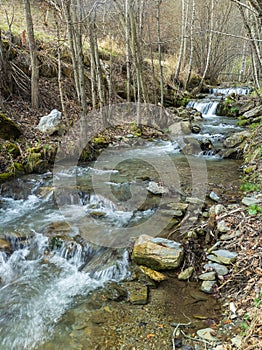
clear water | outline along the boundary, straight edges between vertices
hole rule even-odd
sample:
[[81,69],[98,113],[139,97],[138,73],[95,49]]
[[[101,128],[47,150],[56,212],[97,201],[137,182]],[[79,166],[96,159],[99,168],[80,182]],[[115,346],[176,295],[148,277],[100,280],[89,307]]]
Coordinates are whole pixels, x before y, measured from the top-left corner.
[[[142,147],[136,147],[129,149],[106,149],[95,163],[72,168],[66,166],[56,173],[54,179],[51,174],[27,176],[16,181],[10,186],[4,184],[0,198],[0,238],[9,241],[11,254],[0,252],[0,350],[26,350],[35,349],[52,338],[55,329],[66,311],[73,308],[78,297],[86,298],[91,291],[111,280],[120,281],[129,274],[129,266],[127,248],[131,238],[146,232],[155,235],[166,229],[168,219],[158,209],[171,202],[180,201],[186,197],[196,197],[203,201],[208,194],[207,184],[237,183],[239,163],[221,159],[212,153],[204,155],[200,153],[196,156],[185,156],[180,152],[181,140],[151,142]],[[206,107],[202,105],[193,105],[207,112],[204,116],[201,134],[193,137],[211,138],[215,142],[221,142],[226,135],[236,129],[233,121],[225,117],[221,118],[214,114],[216,102],[209,101]],[[149,179],[173,190],[164,198],[148,194],[147,187]],[[64,185],[56,190],[57,183]]]

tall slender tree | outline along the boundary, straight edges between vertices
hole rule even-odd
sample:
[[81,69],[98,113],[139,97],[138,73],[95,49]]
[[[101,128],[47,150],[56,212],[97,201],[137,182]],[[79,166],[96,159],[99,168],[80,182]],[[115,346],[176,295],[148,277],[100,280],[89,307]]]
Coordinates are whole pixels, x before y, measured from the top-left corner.
[[35,38],[34,33],[33,21],[32,16],[30,2],[30,0],[24,0],[24,4],[26,21],[28,36],[31,64],[31,103],[33,108],[38,108],[39,106],[39,63],[37,55],[37,50]]

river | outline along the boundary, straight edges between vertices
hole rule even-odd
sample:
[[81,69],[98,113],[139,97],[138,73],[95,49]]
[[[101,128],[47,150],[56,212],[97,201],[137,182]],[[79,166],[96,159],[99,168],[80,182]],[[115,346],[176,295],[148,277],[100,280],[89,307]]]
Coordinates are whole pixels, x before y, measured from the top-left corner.
[[[217,190],[222,183],[232,189],[238,184],[239,170],[239,161],[222,159],[214,150],[187,157],[180,153],[179,143],[173,140],[163,141],[158,140],[138,146],[121,148],[108,147],[95,163],[81,164],[76,169],[68,167],[56,174],[56,180],[50,172],[43,175],[29,175],[1,185],[0,212],[1,220],[0,237],[7,245],[5,251],[0,251],[0,350],[67,349],[66,344],[61,343],[61,338],[68,336],[68,329],[74,329],[74,321],[66,316],[74,309],[79,311],[84,300],[88,300],[92,291],[99,288],[109,281],[122,281],[130,275],[128,250],[133,237],[145,233],[155,235],[168,233],[173,224],[172,219],[167,219],[162,209],[170,202],[186,197],[206,197],[210,184]],[[204,99],[190,102],[189,107],[194,107],[203,113],[204,120],[200,123],[201,133],[193,137],[210,139],[214,145],[221,145],[226,136],[237,130],[236,121],[231,118],[215,116],[216,108],[220,97],[216,94],[228,94],[235,90],[214,90]],[[149,195],[146,188],[149,181],[167,184],[175,187],[174,193],[163,201],[157,196]],[[57,181],[62,182],[65,192],[70,189],[72,177],[76,178],[76,190],[70,192],[70,204],[67,195],[57,194],[54,190]],[[89,349],[83,347],[71,344],[69,349]],[[249,93],[245,88],[236,93]]]

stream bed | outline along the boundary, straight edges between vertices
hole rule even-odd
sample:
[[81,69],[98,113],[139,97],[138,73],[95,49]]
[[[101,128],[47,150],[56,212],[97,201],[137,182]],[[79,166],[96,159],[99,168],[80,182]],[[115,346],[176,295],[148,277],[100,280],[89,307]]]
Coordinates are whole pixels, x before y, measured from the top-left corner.
[[[145,305],[133,305],[123,300],[106,296],[103,287],[113,282],[113,292],[124,283],[132,283],[134,271],[130,267],[130,247],[135,237],[143,234],[166,236],[178,222],[172,218],[167,218],[165,209],[172,203],[180,202],[192,197],[202,199],[194,209],[194,216],[203,210],[205,198],[212,189],[225,200],[231,200],[238,185],[240,162],[223,158],[211,151],[193,156],[184,156],[175,141],[158,140],[133,147],[117,148],[109,147],[94,163],[80,164],[75,168],[66,167],[55,174],[29,175],[2,185],[0,200],[0,242],[4,248],[0,252],[0,350],[97,349],[143,349],[165,349],[172,349],[171,341],[174,324],[190,322],[192,329],[204,328],[207,323],[218,319],[220,314],[219,302],[214,298],[199,291],[199,284],[178,281],[173,271],[167,273],[168,279],[160,283],[158,287],[150,289],[149,303]],[[226,136],[239,129],[231,118],[216,116],[215,112],[219,97],[213,94],[234,92],[216,90],[204,100],[190,102],[189,106],[198,109],[205,119],[201,123],[201,133],[193,137],[210,139],[213,144],[222,144]],[[148,193],[147,186],[150,181],[172,187],[172,191],[164,198]],[[63,185],[62,191],[56,193],[55,188],[58,183]],[[179,235],[175,239],[182,239]]]

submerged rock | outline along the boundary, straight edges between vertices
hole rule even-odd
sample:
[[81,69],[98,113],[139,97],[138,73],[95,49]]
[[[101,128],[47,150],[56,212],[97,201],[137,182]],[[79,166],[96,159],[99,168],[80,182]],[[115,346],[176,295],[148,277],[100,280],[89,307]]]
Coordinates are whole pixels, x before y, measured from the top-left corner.
[[144,286],[139,283],[135,283],[133,282],[127,287],[128,295],[128,300],[131,304],[138,305],[143,305],[147,304],[148,300],[148,287],[146,286]]
[[162,238],[155,238],[148,235],[141,235],[136,241],[133,250],[132,254],[132,258],[137,264],[144,265],[153,269],[158,270],[175,269],[181,264],[184,252],[183,248],[180,243],[166,239]]

